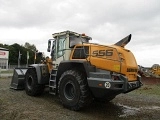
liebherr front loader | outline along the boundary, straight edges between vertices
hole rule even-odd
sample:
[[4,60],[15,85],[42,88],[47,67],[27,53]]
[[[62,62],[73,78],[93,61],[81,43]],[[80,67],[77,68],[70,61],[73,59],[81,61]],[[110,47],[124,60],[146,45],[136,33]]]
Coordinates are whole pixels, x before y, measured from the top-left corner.
[[49,86],[49,93],[54,95],[58,94],[63,106],[72,110],[78,110],[84,107],[89,104],[93,99],[98,100],[109,101],[115,98],[115,96],[121,93],[126,93],[136,89],[142,86],[141,78],[138,74],[138,67],[134,56],[131,51],[124,48],[127,43],[131,41],[131,34],[113,45],[104,45],[89,43],[92,38],[84,34],[80,34],[70,31],[66,31],[62,32],[53,34],[53,39],[48,40],[48,52],[50,52],[52,61],[41,64],[34,64],[22,69],[18,68],[15,69],[11,84],[11,88],[16,89],[25,89],[26,93],[31,96],[36,96],[42,94],[46,86]]

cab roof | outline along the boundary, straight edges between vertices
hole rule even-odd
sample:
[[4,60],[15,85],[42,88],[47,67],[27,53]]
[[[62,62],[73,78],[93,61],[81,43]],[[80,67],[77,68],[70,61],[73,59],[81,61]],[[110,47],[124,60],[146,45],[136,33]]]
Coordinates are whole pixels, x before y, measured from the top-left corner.
[[67,34],[72,34],[76,36],[79,36],[80,38],[80,36],[84,38],[86,38],[90,40],[92,39],[92,38],[88,36],[83,33],[84,34],[81,34],[67,30],[68,31],[65,31],[57,33],[52,34],[53,38],[55,38],[55,37]]

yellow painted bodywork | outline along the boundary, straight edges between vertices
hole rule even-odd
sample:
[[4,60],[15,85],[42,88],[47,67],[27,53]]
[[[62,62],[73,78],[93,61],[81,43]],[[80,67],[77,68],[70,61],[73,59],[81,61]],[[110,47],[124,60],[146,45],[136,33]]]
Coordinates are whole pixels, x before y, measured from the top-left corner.
[[[106,70],[118,73],[125,75],[128,79],[128,81],[133,81],[137,80],[138,65],[137,64],[134,56],[131,51],[128,50],[122,47],[114,45],[109,46],[94,44],[83,44],[84,47],[85,46],[89,46],[89,53],[87,59],[88,62],[89,60],[91,64],[95,66],[99,69]],[[70,60],[78,60],[76,59],[72,59],[73,54],[74,50],[71,53]],[[77,46],[82,46],[82,45],[76,45],[74,48],[75,49],[76,47]],[[86,60],[85,58],[84,60]]]
[[158,65],[153,66],[151,69],[153,74],[157,76],[160,76],[160,65],[156,64]]
[[48,57],[45,59],[46,60],[41,63],[46,64],[47,64],[48,68],[48,71],[51,72],[53,68],[52,61],[52,59]]
[[131,51],[121,47],[113,45],[114,48],[116,48],[119,54],[119,56],[121,60],[121,72],[119,72],[123,74],[129,79],[127,80],[132,81],[137,80],[137,76],[138,72],[137,74],[138,70],[138,66],[135,58],[132,52]]

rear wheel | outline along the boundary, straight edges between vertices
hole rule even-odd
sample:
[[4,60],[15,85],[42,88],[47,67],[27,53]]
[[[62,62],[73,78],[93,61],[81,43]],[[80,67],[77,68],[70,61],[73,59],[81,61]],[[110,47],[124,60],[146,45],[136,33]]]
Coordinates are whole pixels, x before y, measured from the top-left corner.
[[59,83],[59,96],[61,101],[64,106],[65,107],[66,107],[72,110],[78,110],[83,107],[90,104],[92,100],[91,94],[87,83],[86,79],[83,74],[82,74],[78,71],[73,70],[69,70],[65,72],[64,72],[61,77]]
[[37,74],[36,73],[35,69],[28,69],[27,74],[26,72],[25,83],[25,88],[26,94],[30,95],[31,96],[37,96],[42,94],[44,90],[44,85],[42,85],[38,84]]

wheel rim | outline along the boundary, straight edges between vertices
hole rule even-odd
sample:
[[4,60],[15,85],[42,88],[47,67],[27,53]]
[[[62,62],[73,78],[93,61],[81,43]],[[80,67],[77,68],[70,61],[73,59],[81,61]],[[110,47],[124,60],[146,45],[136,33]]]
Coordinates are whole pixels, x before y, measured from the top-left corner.
[[64,93],[65,97],[69,100],[73,100],[75,96],[75,88],[73,83],[72,82],[68,82],[65,84]]
[[29,76],[27,82],[28,88],[31,89],[32,84],[33,80],[32,76]]

